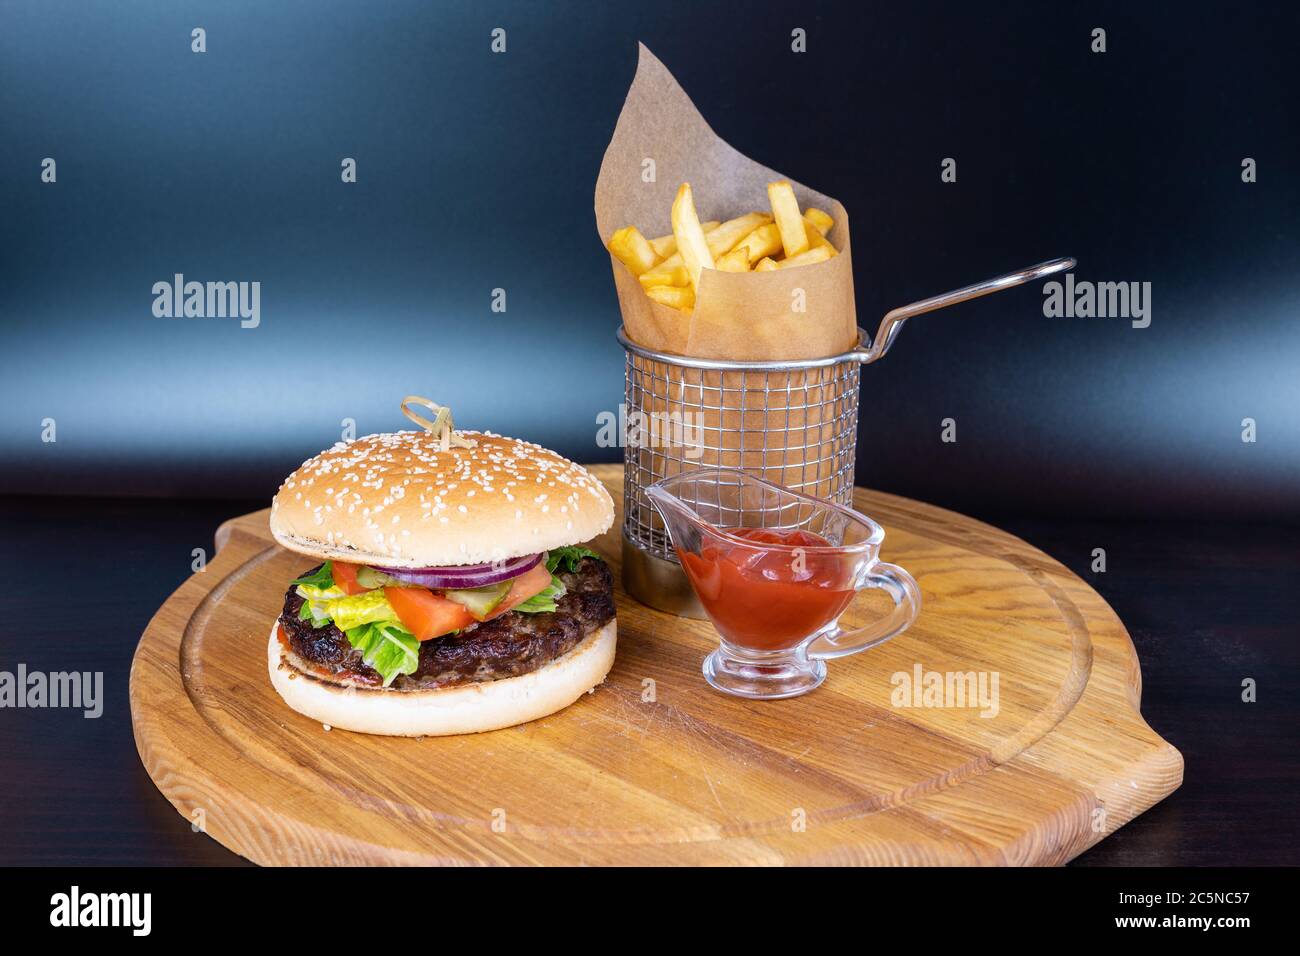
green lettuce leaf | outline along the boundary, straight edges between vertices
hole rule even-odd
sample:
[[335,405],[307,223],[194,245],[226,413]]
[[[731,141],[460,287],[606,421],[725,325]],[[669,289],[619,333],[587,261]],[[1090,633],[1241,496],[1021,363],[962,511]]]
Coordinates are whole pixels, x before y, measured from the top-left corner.
[[299,621],[309,621],[313,627],[318,629],[330,625],[330,619],[321,606],[310,601],[304,601],[298,615]]
[[547,569],[553,573],[561,566],[567,571],[571,573],[576,571],[579,564],[586,557],[591,557],[602,560],[599,554],[589,549],[579,546],[564,546],[550,550],[546,558]]
[[556,572],[560,570],[572,573],[576,571],[580,563],[587,557],[603,560],[596,552],[582,546],[563,546],[549,551],[544,564],[551,573],[551,582],[546,588],[526,601],[516,606],[514,610],[524,613],[534,613],[551,612],[557,610],[559,600],[566,594],[566,588]]
[[552,573],[550,584],[542,591],[516,606],[513,610],[525,613],[534,613],[549,612],[557,610],[557,601],[565,595],[566,589],[562,581]]
[[334,587],[332,568],[332,562],[326,561],[320,568],[291,582],[292,585],[304,585],[321,590],[328,590]]
[[324,589],[309,585],[299,585],[296,589],[297,594],[306,601],[315,605],[318,612],[325,602],[345,597],[346,593],[340,588],[332,587]]
[[419,643],[414,636],[393,622],[377,621],[364,624],[345,630],[345,634],[353,647],[362,652],[364,662],[380,674],[386,688],[400,674],[412,674],[417,669],[419,656]]
[[321,611],[332,620],[339,629],[346,632],[361,625],[382,622],[400,623],[397,614],[389,603],[383,590],[375,590],[339,598],[330,599],[313,606],[313,615]]

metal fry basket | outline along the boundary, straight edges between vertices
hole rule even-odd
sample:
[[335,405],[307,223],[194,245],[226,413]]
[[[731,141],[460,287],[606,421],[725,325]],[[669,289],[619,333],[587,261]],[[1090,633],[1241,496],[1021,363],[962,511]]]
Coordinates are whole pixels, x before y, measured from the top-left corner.
[[848,505],[852,503],[861,363],[867,359],[862,329],[857,348],[837,356],[803,361],[747,362],[698,359],[650,350],[632,343],[620,328],[619,339],[625,350],[625,448],[623,561],[625,587],[636,599],[659,609],[695,617],[704,616],[675,557],[661,517],[644,492],[651,484],[681,472],[716,466],[739,468],[791,489]]
[[633,343],[621,327],[617,336],[625,351],[625,450],[623,552],[623,582],[628,593],[649,606],[683,616],[705,616],[677,560],[661,517],[644,492],[651,484],[682,472],[707,467],[739,468],[789,489],[852,506],[861,366],[876,361],[892,346],[905,319],[1074,267],[1074,259],[1060,258],[894,309],[884,316],[874,339],[859,327],[856,346],[843,354],[811,360],[748,362],[695,358],[652,350]]

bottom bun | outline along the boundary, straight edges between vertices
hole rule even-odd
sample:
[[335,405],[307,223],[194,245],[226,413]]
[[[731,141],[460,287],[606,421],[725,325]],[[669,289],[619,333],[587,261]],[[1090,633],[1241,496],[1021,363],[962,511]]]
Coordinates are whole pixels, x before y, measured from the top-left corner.
[[616,647],[616,620],[612,620],[563,655],[536,671],[510,678],[457,685],[437,690],[396,691],[330,683],[301,671],[288,660],[273,624],[268,647],[268,665],[271,682],[284,701],[293,709],[328,726],[365,733],[396,736],[435,736],[475,733],[508,727],[543,717],[567,707],[603,681],[613,664]]

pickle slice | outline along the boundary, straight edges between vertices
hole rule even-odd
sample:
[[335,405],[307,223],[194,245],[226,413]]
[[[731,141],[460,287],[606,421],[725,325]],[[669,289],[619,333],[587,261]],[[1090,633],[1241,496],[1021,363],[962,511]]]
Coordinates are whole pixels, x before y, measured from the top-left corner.
[[358,583],[364,588],[373,589],[402,583],[396,581],[385,574],[367,566],[357,568],[356,578]]
[[482,621],[502,602],[510,591],[513,581],[508,580],[496,584],[470,589],[450,589],[442,592],[447,599],[464,606],[476,620]]

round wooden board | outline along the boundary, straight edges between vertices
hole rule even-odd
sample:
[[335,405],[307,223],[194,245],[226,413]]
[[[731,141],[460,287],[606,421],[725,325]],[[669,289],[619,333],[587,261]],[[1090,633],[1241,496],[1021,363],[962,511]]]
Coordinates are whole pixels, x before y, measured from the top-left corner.
[[[607,682],[566,710],[527,725],[480,735],[418,739],[384,738],[326,729],[283,705],[266,675],[265,643],[287,585],[308,563],[271,542],[265,510],[223,524],[216,558],[172,595],[149,623],[132,662],[130,697],[137,748],[152,779],[177,810],[231,850],[262,864],[1056,864],[1074,856],[1179,787],[1182,757],[1139,716],[1140,670],[1132,643],[1118,618],[1099,596],[1063,566],[1013,536],[963,516],[898,497],[857,489],[855,503],[888,530],[882,556],[911,570],[924,592],[921,617],[907,634],[878,648],[830,663],[830,677],[815,693],[789,701],[753,702],[721,695],[704,684],[699,665],[716,640],[710,625],[654,612],[618,592],[618,658]],[[997,675],[997,713],[974,707],[896,706],[894,677],[927,672]],[[594,546],[617,565],[621,519]],[[621,502],[622,466],[593,468]],[[868,617],[881,607],[864,600],[852,613]]]

